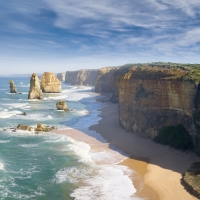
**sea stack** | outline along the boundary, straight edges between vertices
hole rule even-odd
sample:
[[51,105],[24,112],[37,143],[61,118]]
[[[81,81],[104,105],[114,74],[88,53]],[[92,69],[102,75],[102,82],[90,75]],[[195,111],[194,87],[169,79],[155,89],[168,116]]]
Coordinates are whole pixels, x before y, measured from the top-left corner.
[[69,111],[69,107],[68,109],[66,102],[64,100],[60,100],[56,103],[56,107],[58,111],[59,110]]
[[17,89],[15,85],[14,86],[14,81],[13,80],[9,80],[10,88],[10,93],[17,93]]
[[39,80],[37,74],[33,73],[30,80],[30,88],[29,92],[28,99],[38,99],[42,100],[44,97],[42,91],[40,87]]
[[42,75],[40,83],[41,83],[41,88],[44,93],[61,93],[61,83],[55,75],[56,74],[54,74],[50,72],[44,72],[44,74]]

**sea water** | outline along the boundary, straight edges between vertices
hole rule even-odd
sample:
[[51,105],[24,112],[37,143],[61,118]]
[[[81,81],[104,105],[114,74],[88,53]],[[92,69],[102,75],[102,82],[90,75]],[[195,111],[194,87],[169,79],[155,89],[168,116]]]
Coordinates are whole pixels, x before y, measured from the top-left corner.
[[[80,130],[98,122],[100,119],[98,110],[103,106],[95,100],[97,95],[93,91],[93,87],[77,86],[72,86],[62,83],[62,93],[56,94],[54,93],[44,94],[45,97],[43,101],[37,100],[28,100],[28,94],[30,78],[28,75],[19,75],[17,76],[1,76],[0,79],[0,199],[16,199],[61,200],[69,200],[73,199],[82,200],[115,200],[138,199],[134,194],[136,191],[129,176],[132,172],[128,167],[117,165],[113,163],[101,165],[95,164],[95,158],[101,159],[110,158],[114,155],[106,155],[102,152],[91,154],[89,145],[83,142],[79,142],[69,137],[52,133],[46,133],[34,134],[34,132],[22,131],[12,131],[19,124],[23,124],[35,127],[39,122],[47,125],[56,126],[60,129],[66,129],[76,128]],[[69,112],[59,111],[56,110],[56,103],[59,99],[66,100],[68,107],[73,110]],[[20,94],[9,94],[9,79],[14,80],[17,89]],[[28,114],[25,116],[20,114],[24,112]]]

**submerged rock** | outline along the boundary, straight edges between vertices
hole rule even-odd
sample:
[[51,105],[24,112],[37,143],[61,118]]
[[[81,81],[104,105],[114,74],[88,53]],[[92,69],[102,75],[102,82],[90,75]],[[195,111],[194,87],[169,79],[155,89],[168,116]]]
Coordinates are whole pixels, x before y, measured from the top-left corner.
[[68,109],[66,102],[64,100],[60,100],[56,103],[56,107],[58,111],[59,110],[69,111],[69,107]]
[[19,130],[27,131],[31,131],[32,129],[32,127],[22,124],[19,124],[16,129]]
[[41,88],[43,92],[48,93],[60,93],[61,91],[61,83],[55,75],[56,74],[54,74],[50,72],[44,72],[44,74],[42,75],[40,83],[41,83]]
[[15,85],[14,86],[14,81],[13,80],[9,80],[10,88],[10,93],[17,93],[17,89]]
[[29,92],[28,99],[38,99],[42,100],[44,97],[42,91],[40,87],[39,80],[37,74],[33,73],[30,80],[30,88]]

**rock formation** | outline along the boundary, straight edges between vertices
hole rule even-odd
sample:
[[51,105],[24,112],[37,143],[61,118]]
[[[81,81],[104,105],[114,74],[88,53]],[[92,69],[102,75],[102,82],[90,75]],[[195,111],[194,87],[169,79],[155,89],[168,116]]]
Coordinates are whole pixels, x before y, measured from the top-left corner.
[[200,199],[200,162],[195,162],[197,163],[193,163],[191,167],[183,174],[183,177],[181,181],[184,186],[189,193],[193,195],[199,199]]
[[69,111],[69,110],[65,101],[63,100],[59,100],[56,104],[56,108],[59,110]]
[[32,127],[22,124],[19,124],[16,129],[19,130],[27,131],[31,131],[32,129]]
[[46,126],[40,123],[38,123],[36,128],[34,129],[36,134],[38,134],[40,132],[48,132],[57,128],[53,126]]
[[97,75],[98,70],[80,70],[76,71],[67,71],[66,73],[66,77],[65,82],[68,83],[72,84],[73,85],[87,85],[94,86],[95,84],[95,82]]
[[57,76],[57,78],[61,81],[65,81],[65,73],[58,73]]
[[10,88],[10,93],[17,93],[17,89],[15,85],[14,86],[14,81],[13,80],[9,80]]
[[44,93],[60,93],[61,91],[61,84],[57,77],[55,76],[56,75],[50,72],[44,72],[44,74],[42,75],[40,83],[41,83],[41,88]]
[[117,68],[105,67],[107,68],[103,68],[99,69],[96,80],[95,85],[95,92],[100,92],[98,93],[105,92],[113,92],[114,86],[114,76],[116,72],[119,69]]
[[41,99],[41,101],[44,97],[43,96],[42,90],[40,88],[39,80],[37,74],[33,73],[30,80],[30,88],[29,90],[28,99]]
[[185,78],[188,74],[188,70],[179,68],[166,68],[149,66],[141,67],[143,66],[133,67],[120,78],[119,85],[119,108],[120,124],[125,128],[136,133],[142,134],[144,137],[154,138],[163,127],[174,126],[181,124],[185,127],[188,132],[193,135],[197,134],[196,125],[193,118],[194,114],[199,108],[199,99],[197,102],[198,84],[193,80]]

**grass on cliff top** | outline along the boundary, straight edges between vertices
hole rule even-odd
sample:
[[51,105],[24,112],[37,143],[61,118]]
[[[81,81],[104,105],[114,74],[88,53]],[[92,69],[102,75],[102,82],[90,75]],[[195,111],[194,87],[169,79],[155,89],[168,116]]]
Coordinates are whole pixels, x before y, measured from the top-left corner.
[[[163,77],[168,77],[176,79],[177,78],[184,80],[191,80],[197,82],[195,83],[199,83],[200,81],[200,64],[183,64],[179,63],[161,62],[154,62],[150,63],[142,63],[126,64],[122,66],[118,67],[122,74],[123,72],[125,73],[131,70],[135,67],[136,67],[142,71],[155,72],[158,74],[155,74],[155,78],[159,78],[160,76],[162,79],[164,74],[165,76]],[[115,67],[109,67],[112,68],[117,68]]]
[[186,185],[186,189],[188,185],[189,186],[188,188],[192,194],[193,194],[197,197],[199,198],[200,194],[200,162],[195,162],[197,163],[193,163],[189,169],[187,170],[183,176],[183,179],[187,186]]
[[182,124],[180,124],[176,126],[170,126],[163,128],[153,140],[158,143],[164,144],[165,145],[169,145],[177,149],[185,150],[190,149],[193,147],[192,142],[191,136],[190,135],[186,130]]

